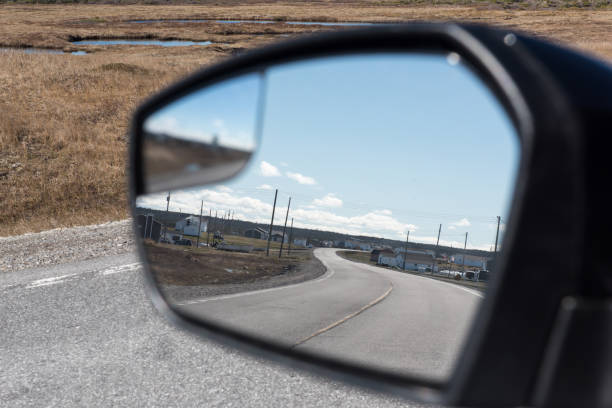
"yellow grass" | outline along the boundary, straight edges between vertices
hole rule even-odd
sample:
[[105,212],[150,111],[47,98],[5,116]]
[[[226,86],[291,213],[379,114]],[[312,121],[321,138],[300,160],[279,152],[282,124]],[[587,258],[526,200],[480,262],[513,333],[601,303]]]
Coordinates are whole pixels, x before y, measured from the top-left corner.
[[[136,19],[183,18],[366,21],[462,20],[501,25],[534,33],[612,59],[612,11],[607,9],[507,10],[485,4],[480,6],[409,6],[400,1],[377,2],[356,1],[348,3],[334,2],[266,3],[156,6],[146,5],[1,5],[0,10],[0,46],[28,46],[89,51],[87,56],[25,54],[16,52],[0,53],[0,236],[64,226],[102,222],[126,217],[126,133],[131,111],[146,97],[173,81],[197,68],[230,56],[233,48],[250,48],[281,39],[280,34],[297,34],[322,29],[316,27],[279,24],[127,24],[125,20]],[[148,46],[75,46],[68,41],[75,38],[114,38],[118,37],[205,40],[225,44],[216,46],[171,48]]]

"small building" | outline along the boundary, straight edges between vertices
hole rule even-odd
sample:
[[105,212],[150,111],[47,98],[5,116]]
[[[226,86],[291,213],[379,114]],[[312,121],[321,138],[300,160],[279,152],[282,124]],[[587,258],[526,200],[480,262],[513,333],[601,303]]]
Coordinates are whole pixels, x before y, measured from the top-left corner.
[[176,222],[175,226],[175,230],[183,234],[184,235],[197,236],[201,233],[207,231],[207,221],[203,220],[200,226],[200,220],[198,216],[191,215]]
[[284,234],[280,231],[273,231],[272,233],[271,240],[275,242],[279,242],[288,243],[288,239],[287,234]]
[[411,253],[407,252],[395,255],[397,264],[398,267],[404,270],[423,271],[427,270],[431,271],[435,270],[435,260],[432,254],[424,253]]
[[252,229],[249,229],[244,232],[244,236],[246,237],[258,239],[267,240],[268,238],[268,232],[261,228],[256,228]]
[[378,264],[379,259],[380,254],[384,254],[392,256],[394,255],[394,252],[390,249],[375,249],[371,251],[370,261],[377,262]]
[[380,265],[388,266],[393,267],[397,267],[398,265],[398,261],[396,255],[393,253],[383,252],[385,253],[380,253],[377,262]]
[[356,249],[366,251],[371,251],[372,249],[371,245],[368,243],[363,242],[355,240],[345,240],[343,241],[339,241],[338,244],[339,247],[347,249]]
[[293,240],[293,244],[296,245],[306,247],[307,245],[307,239],[303,238],[297,238]]
[[462,265],[480,268],[483,269],[487,269],[487,262],[486,258],[473,255],[457,253],[451,256],[450,259],[451,262],[457,265]]
[[358,243],[358,248],[363,251],[370,251],[372,250],[372,246],[368,243]]

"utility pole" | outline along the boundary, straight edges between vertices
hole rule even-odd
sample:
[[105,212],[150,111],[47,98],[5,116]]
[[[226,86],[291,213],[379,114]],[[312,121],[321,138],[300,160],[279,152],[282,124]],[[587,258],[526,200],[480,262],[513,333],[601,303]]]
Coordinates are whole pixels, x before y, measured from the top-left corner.
[[209,212],[209,218],[207,224],[207,239],[206,244],[207,242],[207,247],[209,246],[210,228],[211,230],[212,222],[212,210],[210,207]]
[[292,216],[290,231],[289,234],[289,238],[288,253],[290,256],[291,244],[292,238],[293,220],[294,220]]
[[203,199],[201,202],[201,207],[199,220],[198,231],[197,239],[196,248],[199,248],[199,244],[201,231],[202,217],[203,203]]
[[169,190],[166,200],[167,200],[166,215],[166,219],[164,223],[164,231],[163,236],[164,234],[164,240],[166,240],[167,230],[168,215],[169,209],[170,196],[171,192]]
[[434,274],[434,270],[436,262],[436,258],[439,245],[439,241],[440,237],[442,224],[440,224],[437,238],[435,250],[434,255],[434,259],[432,267],[432,275]]
[[236,210],[230,210],[230,215],[231,213],[232,218],[230,218],[229,232],[231,235],[232,231],[232,225],[234,222],[234,214],[236,214]]
[[406,267],[405,269],[406,261],[407,249],[409,238],[410,229],[409,231],[408,229],[407,236],[405,247],[404,250],[405,248],[403,259],[403,270],[405,271]]
[[289,197],[288,205],[286,215],[285,221],[283,229],[283,233],[282,237],[281,244],[279,252],[279,259],[281,258],[284,240],[285,236],[287,220],[288,220],[288,216],[291,202],[291,197]]
[[[217,227],[218,219],[218,210],[216,210],[214,220],[215,218],[214,224],[215,229]],[[214,236],[216,232],[213,229],[213,244],[215,239]]]
[[276,189],[275,192],[274,202],[273,207],[272,216],[269,229],[269,234],[267,244],[266,255],[269,256],[269,251],[272,234],[272,232],[274,217],[275,209],[277,198],[278,189]]
[[495,242],[494,253],[497,253],[498,242],[499,232],[501,216],[497,216],[497,229]]
[[464,247],[464,251],[462,259],[462,269],[465,270],[465,262],[466,252],[465,254],[467,244],[468,232],[466,232],[465,237]]
[[143,236],[143,239],[144,241],[147,237],[148,219],[149,219],[148,215],[145,214],[145,224]]

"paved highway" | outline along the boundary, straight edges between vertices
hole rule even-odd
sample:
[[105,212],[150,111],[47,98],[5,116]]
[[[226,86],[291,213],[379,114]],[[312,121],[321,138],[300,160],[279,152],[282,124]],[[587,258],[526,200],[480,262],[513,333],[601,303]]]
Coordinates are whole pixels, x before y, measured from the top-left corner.
[[155,312],[144,290],[138,259],[129,253],[33,269],[0,273],[0,407],[69,407],[73,406],[158,407],[226,406],[245,407],[304,406],[313,407],[384,407],[421,406],[385,396],[377,395],[252,358],[182,332],[171,326]]
[[268,338],[299,349],[325,354],[366,365],[442,380],[450,374],[482,296],[479,292],[455,285],[392,270],[349,261],[338,256],[335,249],[316,249],[315,254],[327,268],[327,273],[317,280],[282,288],[193,300],[182,303],[181,307],[188,312],[224,323],[258,336]]

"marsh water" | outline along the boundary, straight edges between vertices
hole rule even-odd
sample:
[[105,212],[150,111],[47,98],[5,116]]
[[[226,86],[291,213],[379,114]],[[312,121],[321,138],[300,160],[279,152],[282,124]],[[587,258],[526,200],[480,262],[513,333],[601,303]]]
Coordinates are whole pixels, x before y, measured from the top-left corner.
[[27,54],[50,54],[57,55],[64,54],[81,55],[85,55],[88,53],[84,51],[65,52],[62,50],[55,49],[33,48],[21,48],[1,47],[0,52],[19,52]]

